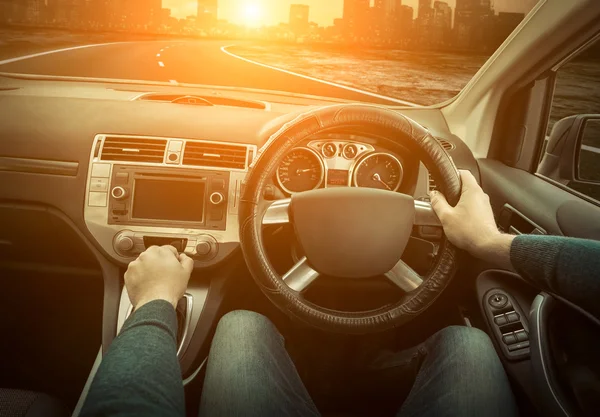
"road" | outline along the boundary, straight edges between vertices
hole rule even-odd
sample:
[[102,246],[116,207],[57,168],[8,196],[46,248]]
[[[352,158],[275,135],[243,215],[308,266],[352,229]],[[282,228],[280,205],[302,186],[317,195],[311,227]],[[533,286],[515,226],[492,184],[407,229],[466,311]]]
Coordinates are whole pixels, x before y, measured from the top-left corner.
[[239,57],[229,51],[231,42],[206,40],[202,41],[153,41],[103,44],[86,47],[69,48],[40,55],[0,61],[0,72],[48,75],[106,78],[184,83],[237,87],[246,87],[339,98],[349,100],[396,105],[409,103],[353,88],[277,69]]

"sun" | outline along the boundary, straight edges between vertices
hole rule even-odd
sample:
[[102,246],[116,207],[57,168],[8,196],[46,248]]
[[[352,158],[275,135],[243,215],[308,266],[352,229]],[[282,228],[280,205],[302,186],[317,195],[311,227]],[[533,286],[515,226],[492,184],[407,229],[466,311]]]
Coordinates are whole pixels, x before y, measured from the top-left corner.
[[242,14],[244,22],[249,26],[253,26],[255,27],[260,25],[262,21],[263,15],[263,10],[260,4],[256,3],[248,3],[243,6]]

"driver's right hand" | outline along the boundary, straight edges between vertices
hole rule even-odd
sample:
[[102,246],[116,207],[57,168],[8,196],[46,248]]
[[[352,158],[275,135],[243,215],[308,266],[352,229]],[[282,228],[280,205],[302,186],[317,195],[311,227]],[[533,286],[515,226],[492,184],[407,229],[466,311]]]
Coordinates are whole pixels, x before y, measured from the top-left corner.
[[461,196],[457,205],[453,208],[440,192],[434,191],[431,195],[431,204],[442,224],[445,233],[449,241],[459,248],[467,251],[474,256],[483,258],[486,250],[501,234],[497,227],[488,195],[483,191],[472,174],[465,170],[460,170],[462,185]]

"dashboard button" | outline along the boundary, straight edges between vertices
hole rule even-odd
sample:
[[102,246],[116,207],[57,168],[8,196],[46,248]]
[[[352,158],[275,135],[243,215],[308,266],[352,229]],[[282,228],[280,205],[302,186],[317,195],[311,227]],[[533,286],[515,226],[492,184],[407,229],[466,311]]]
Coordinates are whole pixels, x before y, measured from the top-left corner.
[[196,251],[197,255],[201,256],[205,256],[211,253],[211,246],[209,242],[203,241],[196,245]]
[[122,236],[116,239],[115,245],[116,249],[120,252],[127,252],[133,249],[134,245],[133,241],[130,237],[126,236]]
[[210,212],[209,219],[212,221],[222,221],[224,216],[224,210],[220,209],[211,209]]
[[120,186],[115,186],[111,191],[111,196],[116,199],[118,200],[122,200],[128,197],[128,193],[127,189]]
[[115,177],[115,183],[122,184],[127,184],[129,180],[129,173],[125,172],[118,172]]
[[212,205],[219,205],[224,202],[225,198],[223,194],[219,192],[214,192],[210,195],[209,199]]
[[89,195],[89,206],[92,207],[105,207],[107,206],[108,194],[104,192],[90,192]]
[[106,163],[94,163],[92,167],[92,177],[97,177],[108,178],[110,174],[111,165]]
[[216,257],[218,253],[218,243],[214,237],[206,234],[197,236],[196,253],[195,257],[202,261],[208,261]]
[[106,178],[92,178],[90,182],[90,191],[100,192],[104,192],[108,191],[108,179]]
[[225,188],[225,180],[223,179],[214,179],[212,182],[212,189],[215,191],[223,191]]

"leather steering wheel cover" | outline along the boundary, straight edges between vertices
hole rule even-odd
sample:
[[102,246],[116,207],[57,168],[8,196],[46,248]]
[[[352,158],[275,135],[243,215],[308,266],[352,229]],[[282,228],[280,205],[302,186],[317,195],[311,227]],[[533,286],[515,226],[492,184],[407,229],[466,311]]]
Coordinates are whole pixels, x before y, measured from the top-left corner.
[[360,334],[385,330],[406,323],[430,306],[448,284],[455,273],[457,250],[443,235],[436,262],[420,286],[398,302],[376,310],[360,312],[343,312],[326,309],[306,300],[284,283],[269,261],[262,242],[262,211],[259,207],[262,192],[285,154],[303,140],[314,134],[334,128],[355,128],[363,133],[369,133],[387,138],[401,136],[401,144],[409,148],[428,168],[450,204],[455,205],[460,198],[461,184],[458,171],[451,158],[427,130],[402,114],[377,106],[353,104],[342,104],[311,110],[299,116],[291,122],[286,124],[268,140],[247,176],[245,192],[240,202],[240,234],[242,251],[249,270],[264,294],[277,306],[289,315],[322,330],[353,334]]

